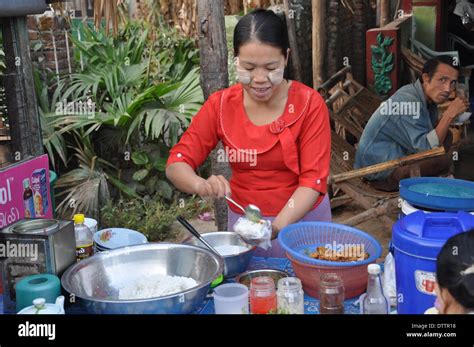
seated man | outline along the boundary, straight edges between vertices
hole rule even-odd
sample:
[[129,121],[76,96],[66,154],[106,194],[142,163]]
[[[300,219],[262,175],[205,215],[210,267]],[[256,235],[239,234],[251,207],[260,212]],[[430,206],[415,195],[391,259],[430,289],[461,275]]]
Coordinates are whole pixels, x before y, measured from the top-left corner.
[[[437,105],[446,102],[449,96],[455,89],[459,71],[458,67],[452,65],[453,59],[448,56],[440,56],[427,61],[423,68],[421,79],[412,84],[404,86],[397,91],[376,110],[369,120],[360,139],[355,160],[355,169],[380,163],[409,155],[444,145],[447,152],[451,144],[452,137],[449,131],[449,125],[457,116],[469,108],[469,100],[458,97],[452,102],[438,121]],[[398,191],[399,181],[404,178],[410,177],[410,166],[405,166],[370,175],[366,177],[375,188],[386,191]],[[436,176],[449,171],[451,159],[447,156],[424,160],[420,164],[421,176]]]

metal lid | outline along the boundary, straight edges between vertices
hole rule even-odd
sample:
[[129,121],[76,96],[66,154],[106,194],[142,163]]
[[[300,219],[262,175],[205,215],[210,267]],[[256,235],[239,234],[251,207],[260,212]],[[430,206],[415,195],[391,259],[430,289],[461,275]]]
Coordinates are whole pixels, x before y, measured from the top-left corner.
[[51,219],[26,219],[17,223],[11,227],[10,231],[14,233],[23,234],[48,234],[53,231],[58,229],[59,223],[57,220]]

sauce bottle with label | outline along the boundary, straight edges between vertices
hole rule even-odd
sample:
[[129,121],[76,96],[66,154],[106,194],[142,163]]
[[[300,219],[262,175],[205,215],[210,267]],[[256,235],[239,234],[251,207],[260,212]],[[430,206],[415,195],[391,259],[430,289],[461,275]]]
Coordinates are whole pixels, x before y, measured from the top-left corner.
[[25,218],[34,218],[35,216],[35,210],[33,192],[30,187],[30,180],[31,179],[27,178],[23,180],[23,189],[24,187],[23,197],[25,212]]
[[85,218],[83,214],[75,214],[74,217],[74,223],[76,243],[76,255],[77,261],[79,261],[93,255],[93,236],[92,232],[84,223]]

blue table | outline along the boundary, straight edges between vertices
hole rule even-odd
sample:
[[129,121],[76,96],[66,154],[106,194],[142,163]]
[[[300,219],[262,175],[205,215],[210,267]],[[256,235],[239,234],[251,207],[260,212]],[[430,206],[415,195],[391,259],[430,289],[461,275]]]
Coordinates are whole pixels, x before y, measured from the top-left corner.
[[[267,269],[274,269],[286,271],[288,273],[292,276],[294,276],[294,272],[290,261],[286,258],[273,258],[253,257],[249,266],[248,270]],[[316,299],[305,294],[304,299],[304,304],[305,314],[319,314],[319,300]],[[214,303],[212,299],[212,295],[210,294],[207,299],[193,314],[215,314],[214,307]],[[353,305],[358,299],[358,297],[344,301],[345,310],[345,314],[359,314],[360,312],[359,306]],[[234,279],[225,282],[234,282]]]
[[[286,271],[292,276],[294,276],[294,272],[290,261],[285,258],[272,258],[254,257],[251,261],[248,270],[265,269],[276,269]],[[305,294],[304,307],[305,305],[305,314],[319,314],[319,300],[311,297]],[[192,314],[215,314],[214,307],[214,303],[212,298],[212,294],[209,294],[203,304]],[[359,306],[354,305],[358,298],[346,300],[344,304],[346,314],[360,314]],[[0,295],[0,314],[3,313],[3,295]],[[233,279],[225,282],[233,282]]]

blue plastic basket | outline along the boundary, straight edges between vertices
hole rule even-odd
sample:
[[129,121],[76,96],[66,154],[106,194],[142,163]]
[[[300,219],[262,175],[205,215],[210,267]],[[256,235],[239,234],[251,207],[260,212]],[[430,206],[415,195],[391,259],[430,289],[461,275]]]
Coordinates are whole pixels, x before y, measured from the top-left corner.
[[[349,267],[373,263],[382,255],[382,247],[376,239],[364,232],[352,227],[340,224],[327,222],[300,222],[286,227],[281,230],[278,236],[279,243],[288,254],[294,259],[305,264],[320,266]],[[369,254],[369,258],[365,260],[353,262],[338,262],[321,260],[312,258],[305,254],[307,250],[313,252],[320,246],[332,246],[337,245],[359,245],[364,247],[364,251]]]

